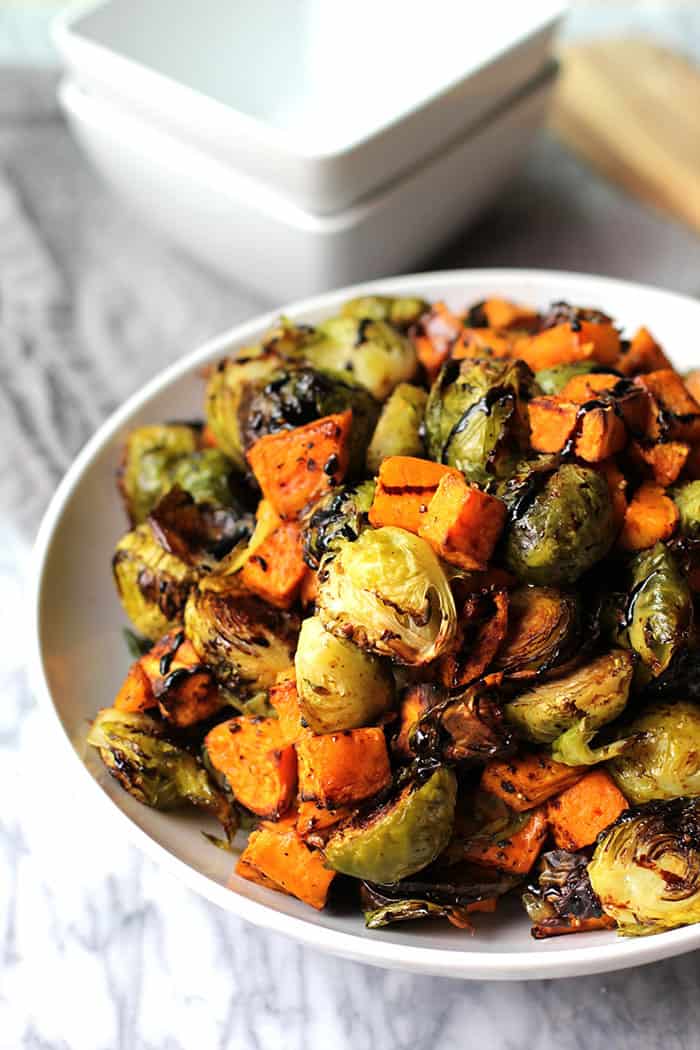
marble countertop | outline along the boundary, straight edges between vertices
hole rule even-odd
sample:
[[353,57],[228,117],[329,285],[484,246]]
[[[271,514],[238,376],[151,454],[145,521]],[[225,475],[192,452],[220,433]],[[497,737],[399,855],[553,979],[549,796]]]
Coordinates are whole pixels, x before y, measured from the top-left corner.
[[[112,409],[149,376],[209,335],[257,312],[265,304],[207,274],[143,227],[91,172],[68,135],[54,102],[55,76],[36,30],[22,43],[19,15],[0,12],[0,593],[4,615],[0,647],[0,1050],[179,1050],[191,1047],[251,1050],[328,1046],[338,1050],[444,1050],[471,1044],[489,1050],[576,1050],[695,1049],[700,1029],[698,954],[608,976],[513,984],[467,983],[386,972],[318,954],[224,914],[185,890],[124,842],[107,835],[84,802],[56,777],[26,677],[26,585],[33,534],[50,494],[78,448]],[[690,233],[647,211],[598,180],[543,135],[522,174],[487,218],[434,260],[434,266],[523,265],[588,270],[645,280],[695,294],[700,292],[700,240]],[[700,13],[687,9],[671,12],[646,6],[635,22],[699,54]],[[571,29],[619,29],[631,15],[608,7]]]

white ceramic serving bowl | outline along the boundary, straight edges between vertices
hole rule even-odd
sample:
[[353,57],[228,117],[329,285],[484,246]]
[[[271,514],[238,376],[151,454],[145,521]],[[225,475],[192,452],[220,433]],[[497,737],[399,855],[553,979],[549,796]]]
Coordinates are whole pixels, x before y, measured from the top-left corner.
[[311,213],[339,212],[457,140],[546,65],[555,28],[566,6],[561,0],[531,0],[523,5],[501,0],[478,6],[447,0],[402,0],[355,0],[351,6],[322,0],[150,0],[105,0],[58,16],[54,26],[54,40],[71,75],[83,88],[101,95],[139,117],[275,188],[282,196]]
[[553,64],[532,84],[464,140],[378,193],[335,215],[315,216],[288,202],[266,186],[153,126],[101,97],[84,92],[70,81],[62,85],[60,99],[76,136],[103,175],[148,220],[201,261],[231,279],[251,287],[270,303],[417,266],[471,221],[495,197],[524,160],[530,142],[542,121],[557,74]]
[[[566,977],[624,968],[665,958],[700,947],[700,925],[643,938],[621,939],[610,931],[572,935],[541,942],[531,940],[527,918],[516,902],[501,915],[476,915],[473,937],[446,924],[420,923],[367,932],[359,914],[319,913],[293,899],[234,877],[227,889],[233,858],[208,844],[200,834],[203,817],[157,813],[138,804],[110,779],[93,755],[84,756],[83,744],[88,722],[98,708],[109,705],[130,663],[121,633],[125,622],[113,587],[110,564],[114,543],[126,527],[114,480],[121,444],[130,427],[148,422],[201,416],[203,395],[200,367],[258,338],[277,316],[277,311],[244,324],[217,337],[152,380],[107,421],[85,447],[58,488],[40,528],[34,556],[36,629],[32,662],[33,681],[55,744],[56,763],[64,756],[64,768],[80,778],[81,794],[102,799],[102,821],[112,821],[115,836],[125,833],[152,858],[196,892],[248,921],[292,936],[309,945],[366,963],[452,977],[506,979]],[[361,293],[416,294],[459,307],[495,294],[544,307],[557,298],[599,307],[631,329],[645,322],[683,370],[698,363],[686,334],[700,328],[700,302],[661,290],[605,278],[553,272],[493,270],[450,272],[395,278],[334,292],[283,308],[291,320],[313,322],[336,312],[342,300]],[[70,820],[81,821],[81,812],[71,811]]]

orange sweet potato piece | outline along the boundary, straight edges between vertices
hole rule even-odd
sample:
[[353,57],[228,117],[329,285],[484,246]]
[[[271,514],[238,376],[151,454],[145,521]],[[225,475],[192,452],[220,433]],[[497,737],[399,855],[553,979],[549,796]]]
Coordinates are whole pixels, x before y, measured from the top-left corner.
[[481,789],[499,797],[512,809],[519,812],[531,809],[573,784],[583,776],[588,767],[570,766],[555,762],[545,754],[537,753],[526,753],[509,760],[491,760],[484,769],[481,780]]
[[140,660],[141,667],[149,681],[153,695],[164,718],[179,727],[186,727],[208,718],[223,706],[219,690],[208,668],[202,664],[195,650],[182,631],[172,631],[153,646]]
[[149,679],[142,667],[140,660],[136,660],[131,666],[125,679],[114,700],[114,707],[125,712],[135,712],[144,711],[156,706],[157,702],[154,696]]
[[430,382],[433,382],[450,353],[451,348],[463,326],[462,318],[450,311],[444,302],[437,302],[428,313],[424,314],[411,332],[418,358],[424,369]]
[[441,478],[436,491],[418,528],[418,534],[432,545],[438,554],[447,561],[469,570],[485,570],[503,528],[506,516],[506,508],[501,500],[482,491],[475,486],[468,484],[458,472],[452,471]]
[[372,505],[369,511],[369,521],[375,527],[391,525],[398,526],[417,534],[441,479],[446,475],[461,476],[455,469],[427,460],[405,456],[394,456],[386,458],[381,464]]
[[474,328],[466,327],[461,331],[452,348],[450,356],[456,360],[467,358],[490,356],[501,358],[512,356],[515,344],[515,336],[511,333],[491,328]]
[[644,327],[640,327],[634,335],[626,352],[622,352],[615,365],[616,370],[627,376],[643,374],[654,371],[673,368],[671,363],[659,345],[648,330]]
[[490,328],[529,330],[537,326],[539,319],[539,313],[530,307],[523,306],[513,302],[494,297],[485,300],[480,306]]
[[627,801],[605,770],[594,769],[569,788],[547,802],[546,807],[547,818],[552,835],[558,848],[574,852],[594,842],[600,832],[609,826],[627,808]]
[[218,725],[208,733],[205,739],[206,752],[213,767],[224,775],[236,799],[255,814],[275,821],[288,810],[294,800],[297,780],[297,766],[295,749],[286,736],[278,718],[239,716]]
[[673,535],[679,521],[679,513],[674,501],[667,496],[661,486],[653,482],[644,482],[636,491],[627,508],[619,543],[625,550],[634,551],[645,549],[653,546],[656,542],[668,539]]
[[342,807],[331,809],[320,806],[315,801],[303,801],[299,803],[296,827],[298,833],[303,840],[312,839],[320,841],[339,823],[351,815],[352,809],[348,807]]
[[305,734],[296,743],[299,766],[299,792],[301,801],[313,801],[322,806],[333,808],[356,803],[375,794],[391,782],[391,772],[384,734],[381,728],[370,727],[323,735]]
[[294,667],[289,670],[278,674],[275,684],[269,689],[269,700],[277,714],[282,736],[287,743],[295,743],[305,732],[302,722],[301,710],[299,706]]
[[298,835],[295,827],[286,822],[272,826],[266,824],[251,832],[245,849],[236,865],[236,874],[265,886],[288,894],[319,910],[325,906],[330,885],[336,873],[325,867],[322,854],[309,848]]
[[529,404],[529,416],[531,432],[531,445],[536,451],[552,453],[564,449],[570,441],[574,442],[576,456],[592,463],[599,462],[613,455],[625,446],[627,439],[627,432],[623,422],[616,413],[612,405],[603,405],[583,411],[581,406],[558,395],[534,398]]
[[470,595],[463,607],[460,622],[462,641],[458,649],[441,657],[438,664],[441,682],[447,689],[454,689],[464,687],[484,673],[493,660],[507,632],[509,603],[507,591],[497,591],[483,595]]
[[440,700],[440,693],[430,683],[418,683],[408,688],[401,701],[399,710],[398,731],[392,743],[392,749],[401,756],[407,759],[413,758],[413,752],[410,743],[411,734],[419,719]]
[[605,478],[609,489],[615,520],[618,528],[622,528],[627,508],[626,488],[627,484],[626,479],[613,457],[601,462],[597,467]]
[[684,379],[685,386],[690,395],[700,404],[700,369],[696,369],[687,374]]
[[646,426],[648,418],[648,397],[639,387],[611,373],[592,373],[571,377],[560,393],[561,398],[581,405],[600,400],[613,402],[616,411],[630,430],[634,433],[642,432]]
[[642,466],[650,473],[654,482],[664,487],[672,485],[678,478],[686,465],[690,452],[690,447],[687,443],[675,441],[649,445],[641,442],[632,442],[630,446],[630,453],[637,464]]
[[570,364],[578,361],[592,359],[603,365],[613,365],[620,352],[620,335],[610,322],[601,323],[582,320],[574,323],[564,322],[532,335],[519,338],[515,344],[514,355],[526,361],[534,372],[561,364]]
[[288,609],[298,598],[302,582],[306,574],[306,566],[303,559],[302,532],[299,523],[290,521],[281,524],[255,551],[246,561],[242,570],[242,581],[248,589],[277,608]]
[[496,842],[481,840],[477,836],[465,845],[464,860],[517,874],[526,874],[532,869],[547,835],[548,827],[545,805],[533,809],[529,812],[527,821],[521,828],[508,837]]
[[247,458],[264,496],[283,519],[295,518],[304,507],[321,497],[328,489],[343,480],[348,467],[352,412],[348,411],[327,416],[291,430],[266,435],[254,443],[247,453]]
[[634,382],[648,394],[650,405],[646,434],[653,441],[675,440],[693,443],[700,440],[700,406],[688,391],[681,378],[673,369],[663,369],[635,377]]

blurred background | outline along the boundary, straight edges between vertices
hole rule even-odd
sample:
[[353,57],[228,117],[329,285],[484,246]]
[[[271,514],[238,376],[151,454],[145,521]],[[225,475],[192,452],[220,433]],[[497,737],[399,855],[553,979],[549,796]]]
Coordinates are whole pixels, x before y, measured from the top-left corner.
[[[51,761],[24,667],[28,635],[24,613],[33,537],[50,495],[77,452],[110,412],[158,371],[205,339],[295,295],[347,279],[390,265],[367,240],[367,227],[409,213],[419,192],[426,238],[440,218],[440,236],[427,252],[407,241],[391,270],[494,266],[562,268],[636,279],[698,296],[700,292],[700,3],[579,1],[565,15],[552,48],[562,66],[558,82],[541,66],[547,107],[516,111],[509,133],[527,130],[519,145],[488,155],[508,160],[510,178],[489,198],[465,154],[444,176],[451,209],[415,188],[392,197],[383,186],[341,206],[335,228],[350,232],[335,256],[319,256],[316,245],[335,220],[292,198],[294,186],[256,188],[229,158],[211,157],[206,163],[234,167],[245,239],[227,230],[217,243],[217,212],[200,217],[202,195],[188,191],[188,180],[167,194],[154,174],[162,155],[128,164],[115,136],[125,119],[101,122],[74,69],[74,94],[57,99],[62,64],[48,29],[59,0],[0,0],[0,596],[7,615],[0,638],[0,797],[19,803],[0,812],[0,1050],[178,1050],[186,1045],[253,1048],[307,1047],[319,1040],[341,1049],[462,1047],[466,1031],[489,1050],[516,1046],[632,1050],[663,1044],[671,1050],[696,1048],[700,1012],[695,955],[605,977],[511,985],[466,984],[379,971],[322,956],[224,915],[165,878],[135,850],[78,816],[72,829],[64,817],[82,804],[51,777]],[[180,0],[170,0],[162,40],[171,59],[184,46]],[[143,0],[142,10],[116,28],[140,46],[147,38],[145,13],[157,0]],[[275,234],[265,241],[244,210],[253,200]],[[483,5],[472,4],[470,45],[480,37]],[[438,46],[442,27],[433,25],[434,5],[425,3],[425,12]],[[475,121],[475,132],[488,132],[488,112]],[[309,262],[294,266],[297,244]],[[38,776],[53,790],[34,790]],[[120,86],[135,87],[126,71]],[[204,13],[215,0],[199,0]]]

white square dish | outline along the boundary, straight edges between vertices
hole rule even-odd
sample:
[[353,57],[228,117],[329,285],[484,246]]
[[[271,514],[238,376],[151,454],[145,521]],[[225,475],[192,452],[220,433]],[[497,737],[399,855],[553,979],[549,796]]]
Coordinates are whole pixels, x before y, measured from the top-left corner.
[[344,211],[328,217],[307,213],[259,183],[99,97],[90,95],[71,82],[64,83],[59,96],[75,134],[99,170],[145,217],[194,256],[227,277],[250,287],[270,301],[315,293],[343,283],[414,267],[465,227],[499,191],[523,161],[528,147],[545,114],[547,102],[556,79],[556,66],[551,66],[529,88],[467,138],[390,187]]
[[54,40],[74,81],[244,172],[266,182],[298,206],[317,214],[340,211],[467,134],[486,114],[538,73],[547,62],[552,36],[566,6],[559,0],[531,0],[527,5],[498,0],[478,8],[451,0],[435,0],[428,6],[418,0],[397,4],[382,0],[357,0],[350,8],[323,0],[240,0],[105,0],[86,9],[61,14],[54,24]]

